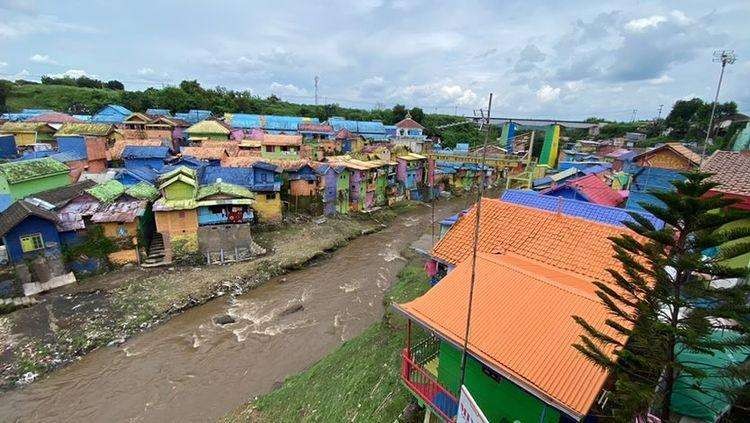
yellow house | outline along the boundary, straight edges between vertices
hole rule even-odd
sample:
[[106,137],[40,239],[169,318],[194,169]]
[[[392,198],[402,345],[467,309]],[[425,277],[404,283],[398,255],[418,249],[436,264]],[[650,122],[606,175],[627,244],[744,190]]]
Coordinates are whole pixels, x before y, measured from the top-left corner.
[[17,147],[32,145],[36,143],[49,143],[54,142],[54,137],[55,129],[47,123],[37,122],[4,122],[0,128],[0,134],[7,134],[14,135],[15,141]]

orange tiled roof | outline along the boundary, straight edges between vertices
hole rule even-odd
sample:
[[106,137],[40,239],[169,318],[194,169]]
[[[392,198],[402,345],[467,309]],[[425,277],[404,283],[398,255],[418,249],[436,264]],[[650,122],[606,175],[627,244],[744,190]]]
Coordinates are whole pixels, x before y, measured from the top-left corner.
[[221,148],[225,149],[227,153],[231,156],[236,155],[239,150],[239,141],[226,141],[208,140],[204,140],[200,142],[200,147],[207,148]]
[[302,135],[281,135],[271,134],[265,133],[261,141],[261,145],[282,146],[298,146],[302,144]]
[[[604,323],[612,317],[590,288],[580,289],[592,284],[572,273],[561,271],[540,263],[534,263],[512,254],[499,255],[480,253],[477,257],[476,274],[468,348],[471,354],[520,386],[534,393],[545,401],[575,417],[587,414],[607,378],[607,373],[586,358],[572,346],[584,332],[571,316],[578,315],[597,328],[620,341],[625,341]],[[464,261],[424,295],[410,302],[396,306],[404,313],[439,333],[442,337],[459,344],[464,342],[468,295],[472,267],[470,258]],[[614,357],[614,348],[607,346],[602,348],[610,357]]]
[[227,151],[222,147],[182,147],[181,152],[183,156],[191,156],[199,159],[210,160],[220,160],[228,156]]
[[750,152],[716,151],[704,161],[701,167],[701,171],[715,173],[708,180],[721,184],[713,190],[717,191],[742,196],[750,196]]
[[[606,238],[628,232],[638,237],[628,229],[594,222],[575,217],[485,198],[482,202],[482,209],[480,222],[479,251],[489,253],[508,251],[541,262],[559,269],[574,272],[586,278],[609,281],[611,277],[606,268],[619,268],[619,261],[613,258],[612,243]],[[472,250],[476,207],[474,207],[455,224],[433,249],[433,256],[448,263],[457,264],[469,256]]]

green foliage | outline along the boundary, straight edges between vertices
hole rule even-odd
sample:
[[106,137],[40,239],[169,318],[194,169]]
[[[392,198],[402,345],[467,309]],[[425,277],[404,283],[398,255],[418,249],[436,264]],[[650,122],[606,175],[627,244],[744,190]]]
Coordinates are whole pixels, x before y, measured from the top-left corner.
[[60,85],[45,85],[41,84],[25,85],[13,84],[12,88],[6,99],[7,109],[11,111],[19,111],[24,108],[38,108],[58,110],[79,114],[87,114],[94,113],[103,106],[107,104],[120,102],[122,92],[105,89],[84,88]]
[[116,243],[104,235],[103,227],[96,225],[89,228],[85,240],[77,245],[70,246],[63,248],[63,254],[66,261],[73,261],[83,256],[90,257],[96,257],[106,259],[109,254],[118,250]]
[[[618,421],[629,421],[651,409],[664,421],[670,421],[670,405],[675,381],[681,372],[703,378],[705,372],[687,362],[677,361],[677,355],[686,350],[709,353],[713,351],[733,351],[740,347],[749,345],[747,318],[750,312],[746,299],[750,290],[743,284],[721,289],[712,288],[710,282],[719,279],[746,276],[746,269],[731,269],[721,266],[720,261],[749,252],[750,245],[741,242],[730,248],[719,246],[748,236],[748,229],[719,230],[722,226],[747,216],[727,208],[736,201],[719,196],[704,198],[705,194],[717,185],[706,181],[710,174],[694,172],[684,174],[686,181],[673,181],[676,191],[650,193],[664,203],[666,207],[644,204],[644,208],[666,223],[664,228],[658,230],[646,219],[634,213],[630,214],[635,221],[626,225],[642,238],[626,234],[612,239],[616,258],[622,263],[622,269],[608,269],[614,279],[612,283],[596,282],[597,294],[612,316],[606,323],[606,330],[598,330],[579,316],[573,317],[587,332],[574,347],[599,366],[612,371],[617,380],[608,412]],[[750,371],[746,368],[715,368],[714,376],[732,376],[746,382],[750,381]],[[718,341],[709,336],[720,326],[727,326],[738,333],[740,337]],[[702,253],[708,249],[718,249],[718,255],[707,260]],[[609,358],[604,351],[612,348],[617,349],[617,361]],[[617,340],[630,336],[627,344],[623,345]]]
[[112,80],[107,82],[83,76],[77,78],[65,77],[59,77],[59,78],[47,76],[41,76],[41,83],[45,85],[59,85],[80,87],[87,88],[122,90],[124,90],[124,85],[120,82],[116,80]]
[[[670,136],[676,139],[697,140],[699,141],[705,138],[712,107],[712,102],[705,102],[699,98],[693,98],[689,100],[678,100],[674,105],[670,113],[666,118],[664,123],[667,128],[671,128]],[[717,103],[715,123],[721,117],[737,113],[737,106],[735,102]]]

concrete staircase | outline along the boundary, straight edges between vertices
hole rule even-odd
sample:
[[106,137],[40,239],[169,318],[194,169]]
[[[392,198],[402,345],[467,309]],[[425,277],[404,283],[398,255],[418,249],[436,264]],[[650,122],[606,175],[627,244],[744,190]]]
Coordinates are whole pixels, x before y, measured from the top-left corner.
[[163,238],[161,234],[157,232],[154,236],[148,249],[148,253],[147,257],[141,264],[142,267],[156,267],[165,265],[170,264],[165,261],[164,243]]

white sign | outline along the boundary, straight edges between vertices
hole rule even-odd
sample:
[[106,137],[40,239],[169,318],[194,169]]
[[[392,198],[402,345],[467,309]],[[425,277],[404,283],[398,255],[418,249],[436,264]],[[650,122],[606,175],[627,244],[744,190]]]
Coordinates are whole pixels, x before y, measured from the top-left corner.
[[466,387],[462,385],[461,390],[457,414],[456,423],[490,423],[476,403]]

